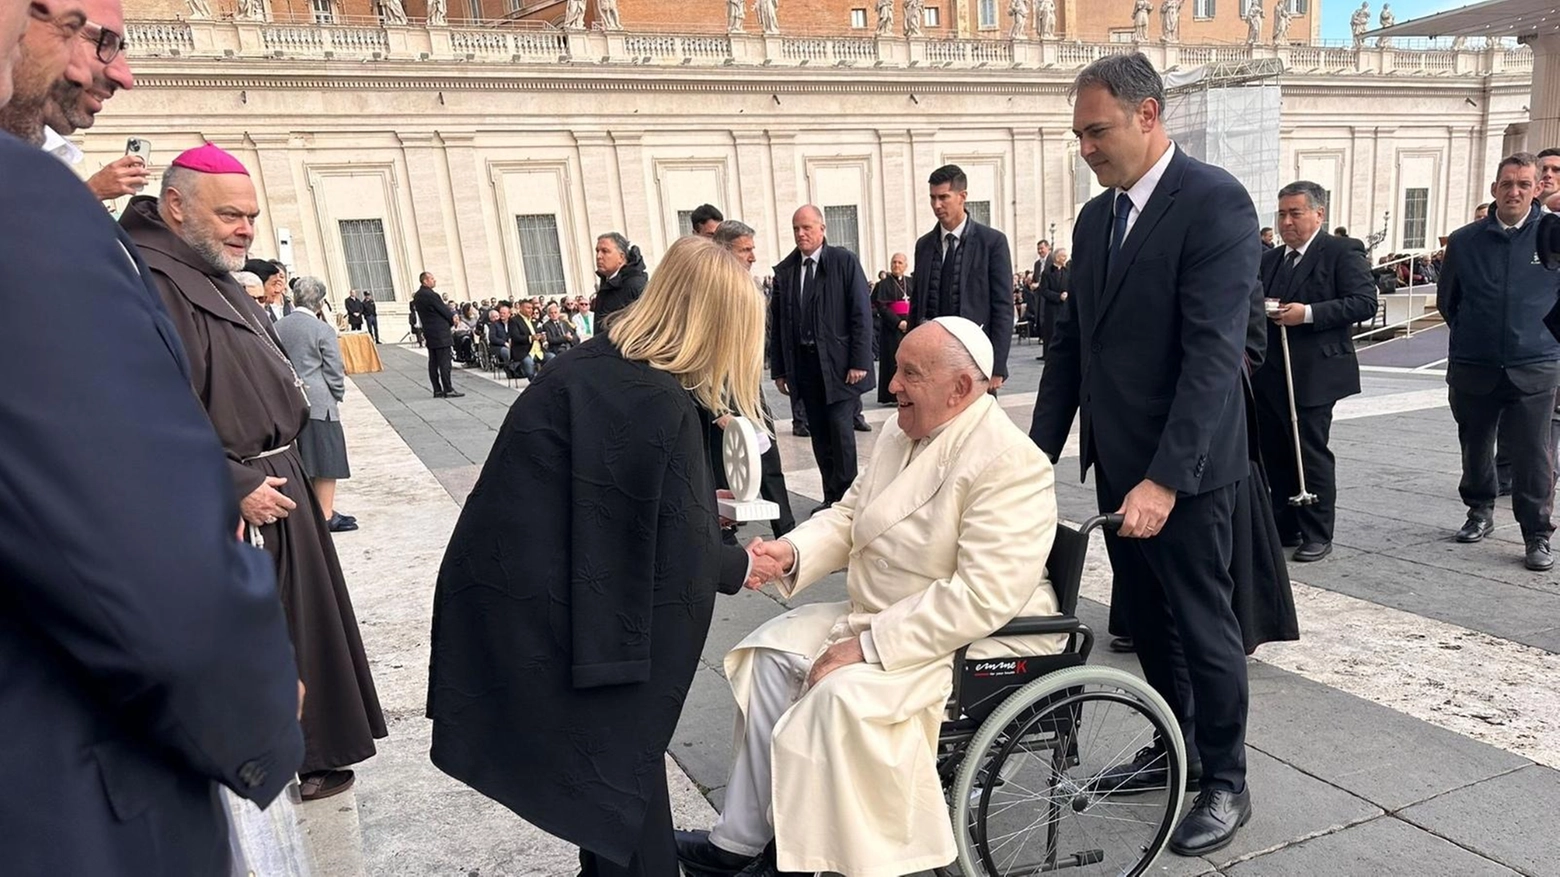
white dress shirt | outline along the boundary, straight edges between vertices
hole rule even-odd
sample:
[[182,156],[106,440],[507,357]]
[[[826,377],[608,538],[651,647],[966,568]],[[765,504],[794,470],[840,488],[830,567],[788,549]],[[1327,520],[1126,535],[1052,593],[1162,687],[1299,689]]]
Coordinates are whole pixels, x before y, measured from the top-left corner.
[[84,158],[83,152],[72,142],[56,132],[51,127],[45,126],[44,132],[45,138],[42,148],[68,166],[78,165]]
[[[1310,247],[1322,230],[1320,224],[1317,229],[1307,241],[1298,249],[1286,246],[1280,261],[1289,259],[1291,253],[1299,253],[1292,270],[1296,270]],[[1314,322],[1311,304],[1304,304],[1304,324],[1310,324]]]
[[968,213],[957,227],[950,231],[944,228],[939,224],[938,228],[939,236],[939,244],[942,256],[946,259],[947,253],[947,235],[952,234],[955,238],[957,243],[961,244],[969,222]]
[[1156,163],[1129,189],[1123,190],[1118,187],[1115,191],[1117,195],[1125,193],[1132,202],[1132,208],[1128,214],[1123,241],[1129,236],[1138,218],[1146,207],[1164,174],[1177,149],[1173,141]]

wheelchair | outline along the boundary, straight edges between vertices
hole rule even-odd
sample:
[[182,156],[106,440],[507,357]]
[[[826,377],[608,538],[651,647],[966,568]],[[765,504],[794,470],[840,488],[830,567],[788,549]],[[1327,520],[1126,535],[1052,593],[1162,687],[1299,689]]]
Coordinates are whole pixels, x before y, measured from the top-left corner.
[[[1066,635],[1067,645],[1059,655],[971,660],[962,649],[955,660],[954,690],[938,740],[937,769],[951,809],[958,854],[956,864],[935,872],[941,877],[1018,877],[1067,870],[1082,874],[1138,875],[1146,873],[1164,848],[1182,808],[1186,779],[1185,746],[1178,724],[1164,700],[1144,681],[1118,669],[1086,666],[1095,636],[1075,615],[1090,533],[1102,527],[1119,527],[1120,515],[1090,517],[1077,530],[1060,523],[1047,568],[1062,613],[1057,616],[1015,619],[992,636]],[[1132,760],[1139,750],[1157,745],[1165,781],[1159,787],[1121,791],[1101,774]]]

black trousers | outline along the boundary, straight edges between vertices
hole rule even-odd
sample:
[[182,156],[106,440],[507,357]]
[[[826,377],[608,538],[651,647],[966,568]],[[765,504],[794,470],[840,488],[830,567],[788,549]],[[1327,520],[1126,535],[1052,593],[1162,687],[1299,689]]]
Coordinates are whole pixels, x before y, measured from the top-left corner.
[[[1509,493],[1512,480],[1512,467],[1509,453],[1507,449],[1513,441],[1508,435],[1509,429],[1503,422],[1499,429],[1495,449],[1495,458],[1497,473],[1497,480],[1501,490]],[[1556,389],[1556,411],[1551,418],[1551,431],[1552,459],[1560,462],[1560,389]]]
[[778,442],[772,442],[770,449],[761,455],[761,471],[760,494],[763,499],[776,503],[779,508],[779,515],[771,524],[774,537],[778,538],[795,528],[796,524],[784,476]]
[[376,343],[380,342],[377,315],[373,316],[365,315],[365,320],[371,335]]
[[859,409],[860,399],[858,395],[833,403],[828,402],[824,378],[815,349],[802,348],[791,388],[793,395],[799,394],[804,408],[814,454],[822,476],[825,504],[840,500],[857,475],[858,461],[854,430],[854,420]]
[[627,866],[620,865],[582,848],[579,855],[581,868],[579,877],[674,877],[680,873],[677,859],[668,789],[664,771],[658,762],[656,769],[648,772],[646,778],[651,787],[641,833],[634,855]]
[[1296,468],[1294,442],[1286,395],[1258,392],[1256,409],[1264,467],[1272,492],[1275,521],[1282,538],[1298,534],[1304,543],[1332,541],[1336,514],[1336,462],[1328,446],[1334,404],[1297,408],[1301,453],[1307,490],[1317,496],[1316,504],[1298,507],[1290,504],[1290,498],[1298,495],[1300,487]]
[[1484,394],[1449,387],[1450,406],[1457,425],[1463,470],[1458,492],[1471,514],[1491,518],[1498,493],[1494,446],[1498,430],[1510,458],[1512,471],[1512,507],[1524,538],[1547,537],[1555,530],[1551,521],[1554,482],[1551,437],[1551,420],[1556,396],[1551,388],[1535,393],[1524,393],[1503,373],[1492,390]]
[[[1128,632],[1133,637],[1144,677],[1172,708],[1187,744],[1188,763],[1201,761],[1203,788],[1244,789],[1246,768],[1244,745],[1249,694],[1245,651],[1232,600],[1234,586],[1230,571],[1237,483],[1201,495],[1179,497],[1161,533],[1150,539],[1126,539],[1107,532],[1105,539],[1116,582],[1115,598],[1123,601]],[[1101,509],[1115,511],[1134,484],[1108,485],[1096,466],[1097,492]]]
[[435,393],[452,391],[451,375],[452,359],[452,347],[444,347],[430,347],[428,351],[428,371],[432,387]]

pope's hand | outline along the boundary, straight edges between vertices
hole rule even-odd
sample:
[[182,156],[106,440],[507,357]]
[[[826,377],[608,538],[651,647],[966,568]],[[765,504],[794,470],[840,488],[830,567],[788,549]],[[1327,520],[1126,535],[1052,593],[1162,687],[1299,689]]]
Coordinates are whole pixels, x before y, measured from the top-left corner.
[[278,519],[287,517],[289,512],[296,507],[296,503],[276,489],[287,483],[287,478],[267,477],[264,483],[241,501],[241,515],[250,525],[258,527],[275,523]]
[[795,563],[795,552],[790,543],[784,540],[765,541],[756,537],[746,547],[752,562],[751,572],[744,584],[747,589],[758,590],[768,583],[782,578]]
[[808,677],[807,684],[809,688],[815,687],[827,676],[834,671],[853,664],[866,663],[859,636],[853,636],[831,646],[814,662]]

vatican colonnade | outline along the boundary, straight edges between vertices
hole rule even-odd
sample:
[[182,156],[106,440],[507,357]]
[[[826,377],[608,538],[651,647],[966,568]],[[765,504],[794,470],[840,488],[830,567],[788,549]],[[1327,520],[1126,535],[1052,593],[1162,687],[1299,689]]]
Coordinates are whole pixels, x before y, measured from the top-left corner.
[[924,203],[925,177],[937,165],[956,161],[970,173],[972,210],[1008,234],[1020,259],[1039,237],[1069,238],[1072,219],[1096,186],[1077,161],[1066,91],[1075,70],[1102,54],[1141,48],[1161,70],[1274,57],[1283,64],[1280,177],[1316,179],[1331,194],[1331,222],[1361,237],[1386,225],[1382,252],[1432,248],[1484,199],[1495,163],[1522,137],[1532,60],[1526,48],[1498,44],[1461,50],[1062,41],[997,37],[964,39],[653,32],[581,30],[432,25],[414,18],[404,26],[217,20],[151,21],[130,4],[128,31],[136,88],[116,96],[95,127],[79,136],[87,174],[122,154],[129,136],[151,140],[153,175],[184,148],[212,141],[242,157],[256,178],[263,211],[254,250],[324,277],[337,299],[348,288],[373,288],[378,299],[405,301],[423,268],[441,277],[441,291],[457,299],[589,292],[594,236],[616,229],[640,245],[652,268],[696,205],[707,201],[758,228],[761,269],[790,251],[790,212],[804,201],[825,207],[833,241],[855,246],[869,270],[883,267],[933,221]]

